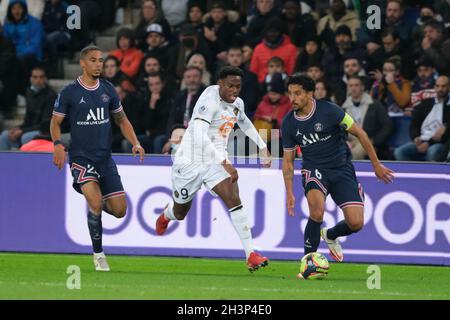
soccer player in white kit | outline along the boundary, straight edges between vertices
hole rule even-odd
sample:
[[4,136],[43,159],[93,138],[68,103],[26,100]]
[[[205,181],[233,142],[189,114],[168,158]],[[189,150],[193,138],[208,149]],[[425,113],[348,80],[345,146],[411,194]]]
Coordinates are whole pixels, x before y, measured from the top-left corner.
[[237,122],[242,131],[259,147],[262,157],[263,167],[270,167],[271,163],[270,154],[265,143],[253,125],[244,112],[244,102],[239,96],[243,75],[242,71],[238,68],[228,66],[220,69],[218,85],[213,85],[206,88],[199,98],[194,108],[187,130],[175,155],[172,170],[173,200],[166,207],[156,222],[156,228],[157,234],[162,235],[166,230],[170,221],[184,219],[191,207],[192,201],[196,193],[204,184],[211,193],[218,196],[222,199],[229,210],[232,223],[241,240],[246,256],[248,269],[252,272],[268,264],[268,259],[254,251],[248,216],[240,200],[237,181],[239,175],[228,158],[227,147],[229,135]]

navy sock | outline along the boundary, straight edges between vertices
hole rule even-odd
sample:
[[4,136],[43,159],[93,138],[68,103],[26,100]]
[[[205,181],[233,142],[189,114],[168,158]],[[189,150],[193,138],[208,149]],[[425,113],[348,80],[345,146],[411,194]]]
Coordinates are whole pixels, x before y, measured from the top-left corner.
[[338,222],[334,227],[327,230],[327,238],[331,240],[334,240],[339,237],[346,236],[351,235],[349,234],[355,233],[348,226],[344,219],[343,221]]
[[320,243],[320,227],[322,223],[320,222],[321,223],[316,222],[310,218],[309,218],[305,229],[304,236],[304,251],[305,255],[311,252],[316,252],[318,247]]
[[91,237],[93,248],[94,253],[99,253],[103,251],[102,246],[102,226],[101,215],[97,216],[92,213],[89,210],[88,217],[88,224],[89,232]]

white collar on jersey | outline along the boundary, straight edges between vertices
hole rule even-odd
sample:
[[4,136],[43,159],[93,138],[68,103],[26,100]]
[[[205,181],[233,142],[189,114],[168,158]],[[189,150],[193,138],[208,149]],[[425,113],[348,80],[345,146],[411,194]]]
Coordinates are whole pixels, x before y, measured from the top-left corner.
[[88,90],[93,91],[98,89],[99,87],[100,82],[97,78],[97,82],[94,86],[90,87],[83,82],[81,78],[81,76],[77,78],[78,83],[85,89]]

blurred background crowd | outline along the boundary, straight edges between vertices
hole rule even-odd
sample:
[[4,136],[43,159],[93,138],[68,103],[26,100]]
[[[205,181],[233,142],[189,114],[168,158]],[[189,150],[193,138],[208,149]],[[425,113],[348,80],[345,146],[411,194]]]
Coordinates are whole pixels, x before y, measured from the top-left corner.
[[[245,112],[258,129],[279,130],[283,118],[291,108],[284,81],[293,73],[308,74],[316,83],[315,98],[331,101],[345,109],[368,134],[380,158],[386,160],[421,161],[448,161],[450,157],[450,104],[449,100],[450,50],[450,0],[411,1],[393,0],[322,0],[318,1],[276,0],[135,0],[0,0],[0,150],[52,151],[53,146],[49,137],[49,123],[56,96],[63,86],[73,81],[82,72],[77,64],[80,49],[89,44],[97,44],[105,53],[103,77],[114,85],[127,115],[147,153],[169,154],[175,151],[189,121],[196,101],[206,86],[216,83],[218,70],[225,65],[240,67],[244,73],[241,95],[245,103]],[[81,9],[81,29],[69,30],[67,7],[74,4]],[[132,150],[115,126],[113,132],[113,152],[126,153]],[[348,143],[354,159],[367,159],[366,154],[356,138],[349,136]],[[367,13],[367,8],[373,4],[379,8],[380,17]],[[280,134],[266,136],[267,143],[279,142]],[[373,21],[379,21],[380,28],[371,28]]]

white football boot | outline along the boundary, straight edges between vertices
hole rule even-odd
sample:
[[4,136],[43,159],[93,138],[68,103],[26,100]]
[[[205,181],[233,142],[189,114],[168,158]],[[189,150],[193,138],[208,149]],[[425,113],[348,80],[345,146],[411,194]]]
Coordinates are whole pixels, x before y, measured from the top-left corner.
[[330,254],[333,259],[338,262],[342,262],[344,257],[343,255],[342,248],[338,240],[339,239],[332,240],[328,239],[327,236],[327,228],[322,228],[321,231],[321,235],[322,239],[326,242],[329,248]]
[[93,259],[96,271],[101,271],[106,272],[110,271],[110,268],[106,259],[104,252],[100,252],[102,253],[94,253],[93,255]]

